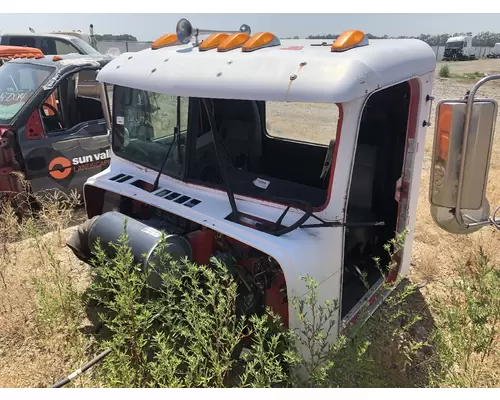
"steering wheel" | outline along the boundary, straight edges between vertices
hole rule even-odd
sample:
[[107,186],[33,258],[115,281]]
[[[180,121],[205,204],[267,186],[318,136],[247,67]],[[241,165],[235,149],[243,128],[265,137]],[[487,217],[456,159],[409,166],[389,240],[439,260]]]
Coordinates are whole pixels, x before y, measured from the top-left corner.
[[[62,119],[59,112],[58,111],[54,106],[49,103],[44,102],[41,107],[42,110],[46,107],[54,113],[54,117],[57,118],[57,121],[60,127],[62,128]],[[47,115],[45,114],[45,110],[42,114],[42,118],[44,119],[48,119],[52,117],[53,116]]]

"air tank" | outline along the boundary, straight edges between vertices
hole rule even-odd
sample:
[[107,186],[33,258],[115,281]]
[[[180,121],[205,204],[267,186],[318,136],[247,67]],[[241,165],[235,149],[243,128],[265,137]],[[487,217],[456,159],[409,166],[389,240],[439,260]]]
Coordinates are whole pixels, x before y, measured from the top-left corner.
[[[96,242],[99,238],[102,248],[109,256],[113,257],[113,248],[107,244],[112,243],[117,244],[124,231],[128,237],[128,243],[136,263],[140,264],[144,272],[149,263],[152,263],[159,272],[165,271],[168,267],[160,264],[155,252],[160,242],[162,232],[142,222],[115,211],[111,211],[94,218],[81,225],[68,241],[68,245],[80,259],[89,259],[96,246]],[[192,259],[192,249],[188,240],[182,236],[165,232],[166,250],[174,261],[180,261],[185,258]],[[161,285],[158,273],[153,271],[149,277],[149,284],[157,288]]]

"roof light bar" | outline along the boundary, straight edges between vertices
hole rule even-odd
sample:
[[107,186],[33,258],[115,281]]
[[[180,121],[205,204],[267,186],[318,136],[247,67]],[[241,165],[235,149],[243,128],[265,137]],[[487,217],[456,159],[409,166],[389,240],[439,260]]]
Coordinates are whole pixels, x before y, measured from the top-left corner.
[[224,52],[236,49],[242,47],[250,38],[250,34],[242,32],[238,32],[230,35],[226,38],[218,45],[217,50],[219,52]]
[[228,33],[223,33],[219,32],[211,35],[206,39],[200,43],[199,47],[199,51],[205,51],[213,49],[218,47],[229,35]]
[[282,45],[281,44],[280,40],[273,34],[269,32],[260,32],[251,37],[248,41],[246,41],[242,48],[242,52],[249,52],[264,48],[276,46]]
[[181,43],[178,39],[177,35],[172,33],[170,33],[164,35],[157,39],[153,42],[151,47],[154,51],[155,50],[165,47],[172,46],[172,45],[181,44]]
[[354,48],[368,45],[369,43],[367,36],[362,31],[358,30],[349,30],[342,33],[334,42],[331,47],[331,52],[341,52],[349,50]]

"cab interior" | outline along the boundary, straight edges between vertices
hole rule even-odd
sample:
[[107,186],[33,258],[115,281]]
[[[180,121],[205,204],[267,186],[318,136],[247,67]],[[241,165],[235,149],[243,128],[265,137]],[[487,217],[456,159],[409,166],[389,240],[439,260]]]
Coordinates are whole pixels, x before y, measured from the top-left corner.
[[[356,148],[348,201],[345,233],[342,316],[346,315],[368,291],[387,271],[377,269],[374,259],[379,258],[381,267],[388,265],[389,259],[384,247],[396,234],[400,204],[395,199],[397,182],[402,175],[407,136],[410,101],[410,85],[406,82],[372,94],[363,111]],[[335,132],[332,132],[330,145],[308,143],[295,140],[272,137],[266,132],[266,108],[263,102],[239,100],[224,100],[212,99],[211,103],[216,126],[231,164],[225,163],[234,193],[265,199],[281,198],[296,199],[309,202],[313,207],[321,207],[326,201],[330,175],[321,174],[335,145]],[[191,120],[192,144],[193,148],[187,179],[209,186],[223,188],[223,177],[219,168],[208,117],[201,102],[194,103],[195,114]],[[271,182],[267,188],[257,187],[254,182],[258,178]]]
[[44,126],[47,132],[70,129],[85,122],[104,119],[104,114],[99,95],[99,87],[96,78],[96,70],[83,70],[68,76],[60,81],[56,88],[49,96],[42,107],[43,111],[43,120]]
[[[221,138],[232,167],[226,168],[230,175],[234,193],[271,200],[276,197],[295,199],[309,202],[313,207],[319,207],[325,204],[329,179],[320,178],[328,148],[324,146],[273,137],[267,134],[265,125],[266,111],[264,102],[241,100],[211,99],[217,131]],[[191,136],[194,140],[188,178],[193,181],[216,187],[223,187],[223,177],[220,171],[207,113],[200,102],[195,107],[198,111],[193,120]],[[258,178],[271,182],[266,189],[256,186],[253,181]]]

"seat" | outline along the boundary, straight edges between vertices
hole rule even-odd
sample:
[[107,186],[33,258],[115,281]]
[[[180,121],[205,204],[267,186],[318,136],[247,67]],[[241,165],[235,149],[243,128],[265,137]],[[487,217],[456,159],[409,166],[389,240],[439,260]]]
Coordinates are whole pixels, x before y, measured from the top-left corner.
[[215,101],[215,113],[216,121],[219,121],[218,129],[230,156],[235,166],[256,173],[260,172],[260,166],[262,154],[262,133],[260,115],[256,102],[252,101],[233,101],[229,102],[222,100]]

